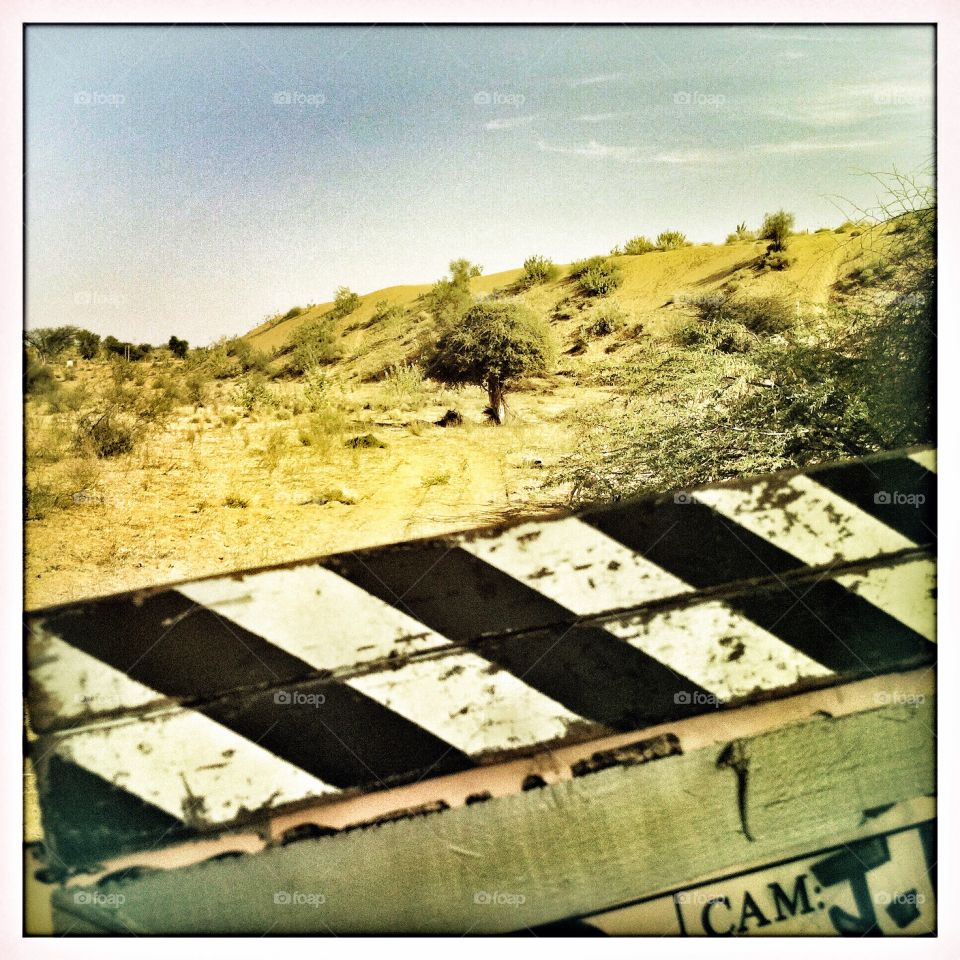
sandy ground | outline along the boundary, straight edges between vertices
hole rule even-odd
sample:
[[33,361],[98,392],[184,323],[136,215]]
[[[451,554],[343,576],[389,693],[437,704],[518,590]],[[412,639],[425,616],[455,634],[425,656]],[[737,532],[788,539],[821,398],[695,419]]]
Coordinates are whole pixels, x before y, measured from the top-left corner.
[[[545,486],[545,477],[574,441],[565,411],[606,394],[560,384],[542,391],[516,393],[509,398],[511,419],[501,428],[484,423],[484,395],[476,388],[441,397],[456,404],[466,418],[463,426],[445,429],[432,425],[448,407],[427,395],[425,405],[406,412],[360,409],[325,451],[301,445],[298,434],[305,417],[282,420],[261,413],[229,425],[209,410],[185,411],[164,432],[127,456],[97,463],[99,474],[93,489],[96,502],[76,504],[26,524],[26,607],[31,608],[245,567],[259,566],[473,527],[561,504],[564,490]],[[343,440],[370,432],[387,446],[381,449],[348,449]],[[264,451],[272,434],[283,437],[283,452],[275,466],[264,460]],[[356,503],[318,503],[332,488]],[[229,497],[248,503],[245,507],[224,505]]]

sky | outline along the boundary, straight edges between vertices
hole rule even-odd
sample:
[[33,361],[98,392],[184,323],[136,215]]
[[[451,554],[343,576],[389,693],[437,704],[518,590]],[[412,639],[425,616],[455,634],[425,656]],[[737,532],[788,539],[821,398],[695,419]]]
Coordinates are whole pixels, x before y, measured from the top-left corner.
[[467,257],[491,273],[516,267],[535,252],[560,263],[603,252],[633,236],[678,228],[694,241],[722,242],[741,220],[756,226],[768,210],[794,211],[799,229],[833,225],[878,202],[871,171],[930,171],[934,149],[934,35],[931,27],[703,27],[187,27],[31,26],[26,34],[27,327],[73,324],[136,342],[162,343],[173,333],[198,345],[241,332],[294,305],[328,301],[340,284],[364,294],[390,285],[434,282],[454,257]]

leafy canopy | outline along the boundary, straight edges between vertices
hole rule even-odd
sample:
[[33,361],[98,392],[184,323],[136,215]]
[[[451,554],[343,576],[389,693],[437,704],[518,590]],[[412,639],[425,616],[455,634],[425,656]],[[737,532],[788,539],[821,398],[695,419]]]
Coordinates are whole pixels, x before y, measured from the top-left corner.
[[438,343],[431,365],[430,374],[447,384],[467,384],[486,385],[492,380],[504,385],[521,376],[544,372],[552,365],[555,357],[555,346],[550,328],[542,318],[520,304],[508,302],[482,302],[470,307],[456,326],[445,332]]

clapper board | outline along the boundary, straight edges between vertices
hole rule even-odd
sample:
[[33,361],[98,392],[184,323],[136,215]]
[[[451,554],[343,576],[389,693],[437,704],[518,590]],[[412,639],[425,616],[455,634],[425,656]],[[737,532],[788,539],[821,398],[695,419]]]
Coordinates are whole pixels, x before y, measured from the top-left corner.
[[62,933],[312,932],[600,934],[924,933],[933,930],[935,453],[923,448],[685,490],[553,517],[213,577],[35,611],[27,615],[28,703],[44,832],[44,879],[54,884],[55,926]]

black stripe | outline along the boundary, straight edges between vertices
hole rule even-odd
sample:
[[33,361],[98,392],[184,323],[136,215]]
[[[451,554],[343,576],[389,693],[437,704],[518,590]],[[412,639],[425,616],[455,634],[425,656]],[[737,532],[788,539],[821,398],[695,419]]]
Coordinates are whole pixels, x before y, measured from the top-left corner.
[[707,588],[745,579],[764,578],[803,568],[806,564],[759,536],[731,521],[704,504],[686,498],[680,503],[670,497],[635,502],[585,513],[581,519],[613,539],[697,588]]
[[[424,729],[355,690],[338,682],[305,679],[318,674],[312,666],[172,590],[137,603],[122,598],[87,604],[48,618],[43,627],[71,644],[163,694],[193,704],[196,710],[338,788],[358,786],[429,771],[436,774],[465,769],[473,765],[467,756]],[[299,704],[280,702],[274,688],[285,685],[292,701],[295,681]],[[320,707],[303,698],[322,694],[325,699]]]
[[909,458],[891,458],[886,460],[841,465],[815,470],[810,477],[917,544],[932,544],[936,538],[936,475]]
[[[581,716],[617,729],[632,729],[641,724],[702,712],[709,701],[701,687],[647,654],[600,628],[573,626],[577,618],[570,610],[462,549],[439,543],[334,557],[324,563],[359,586],[454,641],[470,644],[470,649]],[[540,629],[522,637],[497,638],[488,635]]]
[[38,784],[43,807],[44,841],[56,855],[51,865],[55,869],[59,861],[74,867],[90,867],[111,856],[184,841],[197,836],[196,832],[180,820],[141,798],[62,757],[52,754],[38,764]]
[[[281,691],[267,691],[222,699],[202,706],[202,713],[336,787],[382,786],[419,777],[454,773],[476,766],[466,754],[416,724],[345,684],[327,681],[314,681]],[[278,704],[277,696],[289,695],[291,702]]]
[[813,585],[798,583],[789,588],[747,592],[726,600],[729,605],[786,643],[839,674],[862,675],[891,670],[896,666],[932,661],[935,657],[935,646],[899,621],[832,580],[822,580]]

